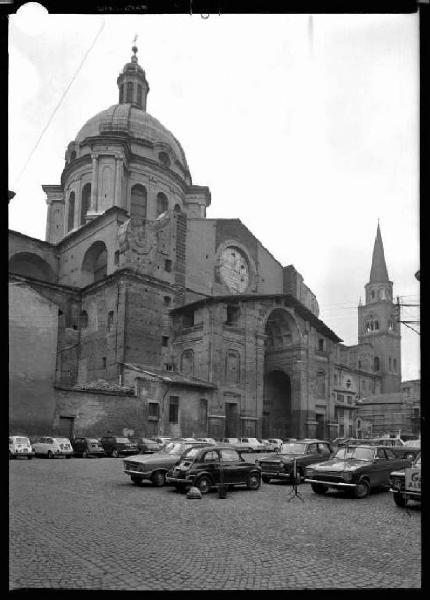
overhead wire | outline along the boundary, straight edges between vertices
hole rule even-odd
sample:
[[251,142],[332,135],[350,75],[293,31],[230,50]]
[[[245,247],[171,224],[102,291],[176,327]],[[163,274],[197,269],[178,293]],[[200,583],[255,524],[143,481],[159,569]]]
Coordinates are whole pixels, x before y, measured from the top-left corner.
[[57,112],[70,88],[80,71],[89,54],[95,45],[105,25],[105,21],[104,19],[91,45],[85,53],[79,65],[66,88],[62,94],[57,104],[51,114],[39,137],[29,155],[21,171],[15,181],[13,187],[18,183],[26,169],[33,155],[40,143],[45,133]]

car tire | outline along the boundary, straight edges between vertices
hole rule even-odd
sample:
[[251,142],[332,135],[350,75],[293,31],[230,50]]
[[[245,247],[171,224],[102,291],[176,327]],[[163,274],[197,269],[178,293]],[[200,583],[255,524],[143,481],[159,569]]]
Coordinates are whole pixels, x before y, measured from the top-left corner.
[[407,500],[399,493],[393,493],[393,499],[395,503],[398,507],[405,508],[407,503]]
[[50,451],[48,451],[47,454],[47,458],[49,459],[53,459],[54,457],[53,453]]
[[368,496],[370,492],[370,487],[369,483],[365,480],[360,480],[354,489],[354,497],[358,499],[362,499]]
[[271,478],[265,475],[262,475],[262,481],[265,483],[270,483],[271,479]]
[[139,477],[131,476],[131,482],[138,486],[142,485],[142,479]]
[[156,472],[152,474],[151,479],[152,485],[155,487],[160,487],[164,486],[165,482],[166,474],[162,471],[156,471]]
[[116,458],[118,458],[119,454],[117,449],[113,449],[111,453],[111,457]]
[[88,457],[88,453],[85,451],[83,451],[82,454],[82,458],[86,458]]
[[207,494],[210,490],[212,486],[212,481],[209,477],[204,475],[204,476],[200,477],[195,483],[195,487],[199,489],[202,494]]
[[312,483],[311,486],[313,492],[319,495],[324,495],[328,491],[328,487],[325,485],[317,483]]
[[250,473],[248,476],[246,484],[248,489],[252,490],[256,490],[260,488],[261,482],[261,478],[259,474],[260,473]]
[[71,459],[72,458],[72,454],[69,454],[64,457],[67,459]]
[[27,458],[29,460],[30,460],[34,457],[28,455]]

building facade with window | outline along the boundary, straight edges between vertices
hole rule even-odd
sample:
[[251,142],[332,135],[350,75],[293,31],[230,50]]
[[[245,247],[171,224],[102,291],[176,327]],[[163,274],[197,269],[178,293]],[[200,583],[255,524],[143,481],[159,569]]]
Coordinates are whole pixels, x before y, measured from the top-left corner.
[[[210,219],[205,216],[212,199],[208,187],[193,183],[184,152],[176,137],[146,111],[149,84],[133,47],[133,55],[117,79],[120,101],[88,120],[67,147],[60,184],[44,185],[48,206],[45,242],[11,231],[9,235],[9,270],[13,294],[28,297],[28,312],[23,301],[10,305],[11,349],[18,356],[27,338],[28,342],[18,365],[11,365],[11,427],[33,433],[36,413],[40,416],[37,427],[42,432],[56,432],[65,419],[76,435],[99,435],[122,428],[146,435],[304,437],[333,438],[349,429],[357,399],[368,393],[392,391],[400,384],[400,335],[378,227],[365,303],[359,307],[359,343],[349,348],[319,317],[318,301],[293,265],[281,265],[239,219]],[[32,388],[38,336],[51,346],[35,379],[44,391],[43,395],[26,392]]]

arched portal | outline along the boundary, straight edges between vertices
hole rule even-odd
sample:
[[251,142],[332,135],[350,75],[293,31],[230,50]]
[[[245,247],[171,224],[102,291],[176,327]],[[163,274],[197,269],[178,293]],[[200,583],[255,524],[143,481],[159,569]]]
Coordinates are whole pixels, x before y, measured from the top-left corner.
[[37,255],[30,252],[19,252],[12,256],[9,262],[9,272],[24,276],[33,278],[52,283],[56,282],[56,277],[54,271],[48,263]]
[[89,249],[86,251],[82,265],[82,284],[85,286],[101,280],[107,276],[107,250],[104,242],[98,241],[91,245]]
[[289,376],[281,370],[274,370],[264,374],[264,380],[263,409],[262,432],[263,438],[278,438],[283,439],[292,436],[291,424],[292,420],[291,405],[291,381]]

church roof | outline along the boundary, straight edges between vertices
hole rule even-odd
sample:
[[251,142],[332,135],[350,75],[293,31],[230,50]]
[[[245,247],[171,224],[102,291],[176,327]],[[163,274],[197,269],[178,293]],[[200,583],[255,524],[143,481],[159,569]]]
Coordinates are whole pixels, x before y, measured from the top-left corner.
[[380,229],[378,222],[376,237],[374,244],[371,269],[370,276],[370,282],[388,282],[389,280],[388,273],[385,260],[384,251]]
[[174,135],[155,118],[145,111],[131,104],[122,103],[113,105],[97,114],[88,120],[78,133],[76,137],[76,142],[79,143],[83,142],[85,138],[113,133],[114,134],[123,133],[140,140],[148,141],[153,144],[159,143],[166,144],[172,149],[177,159],[188,172],[188,167],[184,151],[181,145]]

